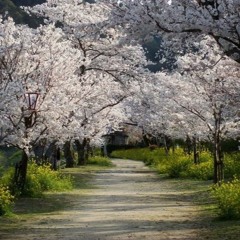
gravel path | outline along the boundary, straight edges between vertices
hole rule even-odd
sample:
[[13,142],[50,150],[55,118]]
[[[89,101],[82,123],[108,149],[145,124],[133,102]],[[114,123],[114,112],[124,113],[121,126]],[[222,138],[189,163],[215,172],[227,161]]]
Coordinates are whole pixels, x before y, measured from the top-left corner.
[[16,228],[14,231],[1,233],[0,239],[9,240],[64,240],[114,240],[118,239],[125,240],[140,240],[144,239],[151,240],[169,240],[167,239],[188,240],[199,239],[196,235],[200,229],[201,221],[197,218],[198,208],[192,204],[186,193],[179,190],[174,189],[172,183],[166,180],[159,180],[159,177],[140,162],[128,160],[123,160],[117,159],[113,161],[116,167],[105,171],[100,172],[94,175],[91,183],[96,187],[82,196],[76,191],[72,193],[72,198],[68,208],[63,211],[44,214],[32,218],[23,222],[21,228]]

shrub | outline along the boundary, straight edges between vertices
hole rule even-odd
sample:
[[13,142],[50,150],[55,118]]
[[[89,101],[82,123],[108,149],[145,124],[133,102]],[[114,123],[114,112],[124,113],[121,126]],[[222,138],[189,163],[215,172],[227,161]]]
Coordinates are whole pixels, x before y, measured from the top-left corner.
[[19,192],[19,189],[14,185],[13,180],[14,172],[14,168],[9,168],[4,174],[1,179],[1,183],[9,187],[9,190],[16,195],[20,195],[30,197],[38,197],[42,195],[44,191],[62,191],[72,189],[73,185],[73,179],[68,175],[64,175],[60,173],[62,172],[52,170],[50,165],[45,165],[39,166],[33,162],[28,163],[28,168],[24,192]]
[[219,186],[214,186],[212,192],[217,202],[218,207],[220,211],[219,213],[222,218],[229,219],[240,219],[240,180],[236,178],[234,178],[234,180],[230,182],[224,183],[223,183]]
[[113,156],[117,157],[121,157],[138,160],[142,160],[147,165],[151,166],[156,169],[158,173],[166,174],[170,177],[175,178],[181,177],[188,178],[193,178],[205,180],[208,179],[212,179],[213,175],[213,161],[210,152],[206,151],[201,152],[200,157],[200,164],[193,164],[193,157],[185,154],[182,148],[176,148],[174,152],[171,151],[167,156],[163,148],[157,148],[151,151],[147,148],[143,149],[135,149],[116,151],[113,152]]
[[229,154],[225,154],[224,157],[224,169],[225,177],[230,178],[232,178],[234,175],[240,177],[240,153],[233,153]]
[[112,166],[112,163],[109,158],[105,157],[97,156],[93,156],[95,157],[91,157],[89,158],[87,163],[92,165],[105,166]]
[[26,179],[26,180],[23,192],[19,193],[21,196],[30,197],[38,197],[42,196],[43,192],[43,190],[40,183],[37,175],[33,174],[28,172]]
[[200,163],[207,162],[213,162],[213,157],[211,153],[212,152],[206,151],[202,151],[201,153],[200,151],[199,160]]
[[9,187],[3,186],[5,185],[0,184],[0,215],[2,215],[10,213],[12,209],[14,197],[11,194],[8,188]]
[[170,161],[169,162],[166,168],[167,173],[169,177],[174,178],[185,177],[186,175],[185,173],[186,171],[189,167],[192,162],[191,158],[190,158],[187,156],[182,156]]
[[13,181],[14,177],[14,171],[15,171],[14,167],[11,167],[6,170],[4,170],[4,172],[2,176],[1,175],[0,184],[1,184],[8,187],[8,188],[11,193],[11,194],[15,196],[20,194],[18,190],[16,188]]
[[204,180],[209,180],[213,179],[213,161],[205,161],[207,162],[202,162],[199,164],[193,164],[190,166],[189,167],[186,173],[186,176],[197,179]]
[[137,149],[118,150],[114,151],[111,155],[112,157],[137,160],[143,161],[146,165],[151,166],[151,165],[154,166],[158,164],[163,158],[163,156],[166,157],[166,155],[164,149],[160,148],[157,148],[153,150],[151,150],[148,148],[135,148]]
[[73,183],[72,179],[69,175],[65,175],[61,174],[61,172],[52,170],[50,164],[39,166],[35,163],[31,162],[28,167],[28,170],[26,182],[25,191],[22,195],[27,196],[33,197],[40,196],[45,191],[61,191],[68,190],[72,189],[73,185]]
[[111,157],[121,158],[128,159],[138,160],[145,161],[148,159],[147,155],[149,154],[147,150],[148,149],[142,148],[140,149],[135,149],[119,150],[114,151],[111,153]]

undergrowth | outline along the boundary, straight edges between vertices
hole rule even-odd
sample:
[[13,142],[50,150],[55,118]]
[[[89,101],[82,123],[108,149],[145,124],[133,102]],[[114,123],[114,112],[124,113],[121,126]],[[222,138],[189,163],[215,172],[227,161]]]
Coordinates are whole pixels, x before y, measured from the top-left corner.
[[45,191],[64,191],[69,190],[73,188],[73,178],[69,175],[63,174],[59,171],[53,171],[50,165],[48,164],[40,166],[33,162],[28,163],[28,168],[24,191],[20,192],[18,188],[15,185],[13,181],[14,172],[14,168],[11,167],[5,170],[0,180],[0,215],[3,215],[10,211],[13,204],[13,199],[21,196],[28,197],[41,197]]
[[105,157],[97,156],[92,156],[94,157],[90,157],[87,162],[87,164],[92,165],[104,166],[109,167],[113,165],[109,158]]

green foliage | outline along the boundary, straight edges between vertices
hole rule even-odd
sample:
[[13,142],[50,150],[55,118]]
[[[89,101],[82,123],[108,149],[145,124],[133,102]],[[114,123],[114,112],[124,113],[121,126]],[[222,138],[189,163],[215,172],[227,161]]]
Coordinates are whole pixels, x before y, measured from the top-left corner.
[[15,188],[13,181],[14,173],[14,169],[15,168],[11,167],[5,170],[4,171],[3,175],[1,176],[0,183],[1,184],[8,187],[11,193],[12,194],[17,195],[19,194],[16,194],[16,186]]
[[72,189],[73,185],[73,179],[68,175],[63,175],[61,172],[52,170],[50,165],[45,165],[39,166],[33,162],[28,163],[28,169],[26,181],[24,189],[24,192],[20,193],[19,191],[13,183],[14,169],[13,167],[8,169],[3,175],[0,182],[6,186],[9,186],[9,189],[17,195],[25,196],[30,197],[40,197],[44,191],[63,191]]
[[5,158],[4,154],[1,152],[0,153],[0,175],[1,177],[4,171],[3,163]]
[[97,156],[93,156],[95,157],[90,157],[87,162],[87,164],[93,165],[104,166],[112,166],[112,163],[109,158],[105,157]]
[[169,177],[174,178],[185,177],[186,175],[187,170],[190,166],[192,164],[192,160],[188,157],[190,156],[177,156],[176,159],[169,161],[166,167],[166,173],[167,173]]
[[238,140],[234,139],[226,139],[224,140],[223,140],[222,144],[222,148],[223,152],[227,153],[231,153],[235,151],[238,151],[238,147],[239,143]]
[[204,161],[206,162],[202,162],[199,164],[191,164],[187,170],[186,173],[186,177],[195,178],[193,179],[208,180],[212,180],[213,178],[213,161]]
[[23,194],[22,192],[22,195],[32,197],[36,197],[41,196],[44,191],[63,191],[72,189],[73,185],[73,183],[71,177],[66,175],[61,174],[61,172],[52,170],[50,165],[45,165],[39,166],[35,163],[31,162],[33,163],[29,163],[27,176],[25,190]]
[[148,165],[156,169],[158,173],[162,174],[166,174],[172,178],[178,178],[180,177],[185,178],[208,179],[212,177],[213,173],[212,159],[209,152],[202,152],[200,158],[200,164],[194,164],[193,157],[185,154],[182,148],[176,148],[174,152],[170,152],[167,155],[163,148],[159,148],[152,151],[147,148],[142,149],[134,149],[123,151],[119,151],[113,152],[113,156],[120,157],[124,156],[124,158],[135,159],[144,161]]
[[[140,160],[144,161],[146,165],[148,165],[152,167],[162,174],[166,174],[170,177],[175,178],[181,177],[182,178],[192,178],[202,180],[209,180],[213,179],[213,159],[212,154],[208,151],[204,151],[200,152],[199,160],[199,164],[194,164],[193,156],[185,154],[182,148],[177,148],[174,152],[170,152],[167,156],[163,148],[159,148],[152,151],[148,148],[144,148],[140,149],[136,148],[127,150],[115,151],[112,154],[113,157],[126,158],[131,159]],[[240,155],[239,151],[234,153],[229,153],[224,155],[224,166],[225,177],[231,178],[235,175],[240,177]]]
[[238,152],[234,152],[236,153],[229,154],[225,154],[224,157],[224,173],[226,178],[232,178],[234,176],[240,177],[240,153]]
[[13,202],[14,198],[11,194],[8,188],[9,187],[3,186],[5,185],[0,184],[0,216],[3,215],[10,213],[12,210]]
[[199,161],[200,163],[209,162],[209,161],[213,162],[213,157],[211,152],[209,151],[201,151],[199,155]]
[[165,156],[166,157],[164,150],[161,148],[160,148],[150,151],[150,149],[146,148],[138,148],[134,149],[120,150],[114,151],[112,152],[111,157],[129,159],[131,159],[143,161],[146,165],[153,165],[158,163],[161,156]]
[[0,176],[2,175],[1,172],[1,167],[3,171],[5,169],[6,169],[12,166],[15,166],[17,162],[21,159],[22,151],[15,148],[5,148],[1,147],[0,150]]
[[13,166],[15,166],[18,161],[19,163],[20,158],[21,160],[22,154],[22,150],[18,150],[16,151],[12,154],[12,155],[7,158],[7,162],[5,164],[6,167]]
[[224,183],[223,183],[219,186],[215,186],[212,190],[213,195],[215,198],[217,202],[218,207],[220,211],[219,213],[222,218],[229,219],[240,219],[240,180],[236,178],[234,178],[234,180],[230,182]]

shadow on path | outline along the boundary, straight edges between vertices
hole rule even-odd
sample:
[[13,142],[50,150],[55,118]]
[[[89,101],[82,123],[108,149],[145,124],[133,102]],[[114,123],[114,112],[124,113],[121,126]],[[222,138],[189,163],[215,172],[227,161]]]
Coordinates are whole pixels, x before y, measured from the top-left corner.
[[[114,159],[113,161],[116,167],[96,174],[89,180],[93,188],[83,194],[80,189],[58,196],[65,208],[60,211],[56,212],[53,205],[52,210],[47,213],[34,216],[21,222],[21,227],[12,228],[11,231],[7,229],[1,233],[0,239],[11,240],[15,239],[36,240],[42,239],[47,240],[63,239],[70,240],[97,240],[134,239],[138,240],[145,239],[151,240],[184,239],[198,239],[196,234],[204,227],[200,218],[198,218],[198,211],[197,207],[193,205],[192,201],[194,194],[191,189],[187,192],[172,186],[175,184],[168,180],[160,179],[159,176],[144,166],[142,162],[127,160]],[[38,204],[36,200],[33,204]]]

